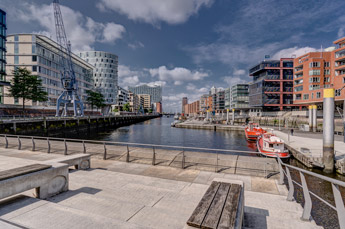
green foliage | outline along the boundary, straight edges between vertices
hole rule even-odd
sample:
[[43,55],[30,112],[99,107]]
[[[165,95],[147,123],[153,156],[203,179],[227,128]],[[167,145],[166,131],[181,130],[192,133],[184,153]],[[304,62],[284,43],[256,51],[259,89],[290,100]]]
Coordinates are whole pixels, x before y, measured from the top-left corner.
[[47,92],[44,91],[42,87],[42,81],[39,77],[35,75],[31,75],[31,72],[25,68],[19,68],[21,67],[17,68],[12,72],[14,76],[11,82],[11,86],[9,90],[10,91],[10,95],[15,98],[21,98],[23,101],[23,111],[25,114],[25,102],[29,100],[37,101],[41,102],[49,100],[48,99],[47,95],[48,96]]
[[127,103],[123,106],[123,111],[127,111],[128,113],[130,110],[130,105],[131,104]]
[[119,111],[116,107],[113,111],[114,112],[118,112]]
[[91,106],[92,110],[95,105],[97,108],[101,108],[105,106],[105,100],[103,96],[103,94],[89,90],[87,92],[87,104],[88,102]]
[[151,113],[154,111],[151,109],[149,109],[148,112]]

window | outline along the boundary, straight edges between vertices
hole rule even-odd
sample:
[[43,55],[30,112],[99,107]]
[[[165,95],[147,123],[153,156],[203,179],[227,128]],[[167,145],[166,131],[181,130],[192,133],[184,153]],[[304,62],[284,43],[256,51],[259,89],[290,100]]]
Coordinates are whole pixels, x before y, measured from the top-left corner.
[[36,62],[37,60],[37,56],[32,56],[32,62]]
[[315,75],[320,75],[320,70],[310,70],[309,73],[310,76]]
[[16,43],[14,45],[14,53],[17,54],[19,53],[19,45],[20,44]]
[[310,83],[315,83],[320,82],[320,78],[318,77],[313,77],[309,78],[309,80]]
[[309,89],[310,91],[320,89],[320,85],[309,85]]
[[14,41],[18,42],[19,40],[19,36],[17,35],[14,36]]
[[32,66],[32,72],[37,72],[37,66]]
[[324,65],[324,67],[330,67],[330,62],[325,62]]
[[19,56],[14,56],[14,64],[19,64]]
[[320,62],[311,62],[309,65],[310,68],[319,67],[320,67]]
[[304,94],[303,96],[303,100],[308,100],[309,98],[309,94]]
[[317,92],[316,94],[316,98],[321,98],[321,92]]
[[335,91],[335,96],[340,96],[341,95],[341,91],[342,90],[338,89],[336,90]]
[[330,75],[330,69],[326,69],[325,71],[324,69],[324,74],[326,75]]
[[330,77],[325,77],[324,80],[324,82],[330,82]]
[[36,54],[36,44],[32,44],[32,54]]
[[14,104],[18,104],[19,103],[19,99],[18,98],[14,98]]

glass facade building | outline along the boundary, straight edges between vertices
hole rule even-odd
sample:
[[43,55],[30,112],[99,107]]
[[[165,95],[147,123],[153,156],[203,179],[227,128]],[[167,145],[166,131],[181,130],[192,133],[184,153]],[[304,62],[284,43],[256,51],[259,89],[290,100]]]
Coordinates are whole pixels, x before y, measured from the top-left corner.
[[6,12],[0,9],[0,103],[1,105],[4,101],[4,85],[8,85],[8,83],[6,83],[6,29],[7,31],[6,22]]
[[162,87],[160,86],[151,86],[144,84],[146,85],[142,85],[134,87],[130,87],[127,89],[131,92],[139,95],[140,94],[149,94],[151,97],[151,103],[163,102],[162,101]]
[[230,94],[231,100],[230,105],[231,109],[248,109],[249,107],[249,85],[247,84],[238,84],[231,87],[231,96]]
[[93,74],[94,86],[97,91],[103,94],[105,101],[105,103],[109,105],[113,105],[117,103],[118,81],[118,56],[114,54],[106,52],[100,51],[89,51],[87,52],[83,52],[79,53],[79,56],[90,64],[93,65],[94,69]]

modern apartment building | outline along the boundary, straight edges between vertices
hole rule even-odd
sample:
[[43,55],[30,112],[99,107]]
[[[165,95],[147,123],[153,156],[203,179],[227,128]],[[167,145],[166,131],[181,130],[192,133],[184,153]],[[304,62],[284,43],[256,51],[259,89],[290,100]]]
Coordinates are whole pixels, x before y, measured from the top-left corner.
[[230,92],[231,94],[230,99],[231,97],[230,106],[231,109],[240,110],[245,110],[249,109],[249,84],[237,84],[232,86]]
[[129,87],[129,89],[128,90],[138,95],[141,94],[147,94],[151,96],[151,99],[150,99],[152,103],[161,102],[162,102],[162,87],[157,85],[153,86],[150,86],[146,84],[142,85],[134,87]]
[[138,96],[144,100],[143,107],[145,109],[151,109],[152,107],[151,95],[149,94],[138,94]]
[[10,83],[6,82],[6,29],[7,31],[6,22],[6,12],[0,9],[0,103],[1,105],[4,101],[4,86],[9,86],[9,84]]
[[336,104],[343,105],[343,101],[345,98],[345,89],[340,90],[345,84],[345,37],[332,42],[337,46],[328,48],[321,52],[310,52],[294,59],[295,66],[294,71],[294,103],[305,106],[317,104],[317,105],[322,106],[323,98],[323,88],[335,88],[335,98]]
[[[38,75],[42,80],[42,85],[44,89],[48,94],[48,102],[39,102],[39,103],[31,101],[26,103],[27,105],[56,106],[56,100],[63,90],[58,59],[59,51],[60,47],[56,42],[43,35],[29,34],[16,34],[7,36],[7,42],[6,46],[7,50],[7,62],[6,71],[7,73],[6,80],[9,81],[13,78],[12,71],[17,67],[24,67],[31,71],[33,75]],[[72,53],[72,61],[78,87],[78,93],[82,100],[85,101],[87,97],[86,90],[94,90],[94,85],[92,77],[93,70],[93,66],[82,59],[78,56]],[[22,104],[21,99],[5,96],[4,104]],[[5,87],[5,95],[9,95],[8,87]]]
[[226,110],[231,108],[231,90],[230,88],[226,88],[224,92],[224,101],[225,99],[224,105],[225,103],[224,107]]
[[205,94],[201,96],[200,99],[200,111],[204,113],[206,112],[208,108],[207,105],[207,100],[209,96],[208,94]]
[[140,97],[137,95],[131,92],[129,94],[129,99],[130,111],[133,112],[137,113],[139,111],[141,103],[140,105]]
[[275,111],[279,110],[292,109],[296,107],[293,103],[293,58],[282,58],[279,60],[269,60],[263,61],[251,68],[250,67],[249,73],[253,78],[253,82],[249,86],[249,103],[250,107],[255,108],[261,108],[265,111]]
[[218,113],[223,112],[224,112],[225,108],[225,92],[224,90],[220,90],[222,91],[218,91],[215,95],[216,95],[216,104],[215,109]]
[[335,54],[331,51],[319,52],[311,52],[303,55],[294,59],[294,92],[293,96],[294,104],[302,104],[308,105],[316,101],[322,102],[323,98],[322,93],[323,88],[327,88],[332,86],[331,78],[332,68],[332,64],[334,67],[334,62],[332,62],[332,56]]
[[79,56],[94,67],[93,75],[94,85],[95,89],[99,92],[103,94],[105,100],[105,104],[110,105],[116,104],[117,95],[118,79],[118,56],[114,54],[106,52],[100,51],[90,51],[84,52],[79,53]]
[[117,102],[115,106],[111,106],[114,108],[119,110],[117,111],[122,111],[123,107],[123,105],[127,104],[128,102],[129,104],[130,98],[129,91],[119,86],[118,85],[117,91],[118,95],[117,93]]
[[187,103],[188,105],[188,98],[187,97],[183,97],[182,100],[182,113],[186,113],[185,112],[184,108]]

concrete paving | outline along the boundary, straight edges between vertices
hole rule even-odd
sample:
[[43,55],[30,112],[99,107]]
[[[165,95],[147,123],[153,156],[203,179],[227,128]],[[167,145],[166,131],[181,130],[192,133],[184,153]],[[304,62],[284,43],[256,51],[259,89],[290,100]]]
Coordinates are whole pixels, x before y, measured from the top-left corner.
[[[185,170],[166,166],[154,166],[146,164],[140,164],[109,160],[105,161],[93,158],[91,164],[92,168],[88,170],[70,170],[70,190],[45,200],[34,199],[31,191],[9,198],[0,201],[0,228],[109,228],[190,228],[185,223],[201,199],[212,180],[219,180],[231,182],[243,181],[245,189],[245,215],[244,228],[318,228],[314,222],[307,222],[301,221],[302,208],[298,203],[285,201],[287,192],[285,186],[277,185],[277,180],[273,178],[268,179],[257,177],[234,174],[217,173],[190,169]],[[40,153],[34,152],[36,159]]]

